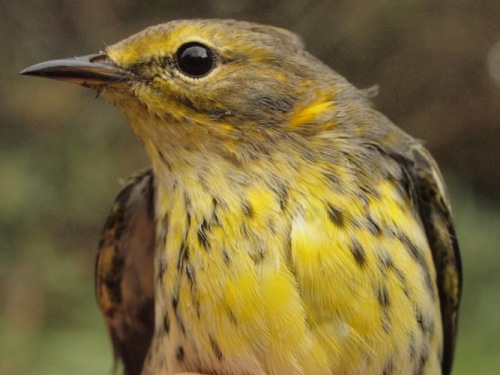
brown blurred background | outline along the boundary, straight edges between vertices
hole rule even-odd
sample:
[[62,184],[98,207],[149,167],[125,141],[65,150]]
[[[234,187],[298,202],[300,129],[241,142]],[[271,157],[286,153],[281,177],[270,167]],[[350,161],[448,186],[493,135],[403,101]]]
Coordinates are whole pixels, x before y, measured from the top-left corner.
[[93,264],[100,230],[112,201],[119,188],[119,181],[147,163],[142,148],[117,110],[85,89],[53,81],[21,77],[17,73],[28,65],[50,59],[93,53],[147,26],[181,18],[233,18],[271,24],[291,29],[302,36],[310,51],[361,88],[379,84],[380,92],[374,100],[378,108],[414,136],[425,140],[442,167],[449,184],[464,265],[465,283],[455,374],[497,374],[500,367],[500,146],[500,0],[455,0],[443,1],[415,0],[271,1],[225,0],[193,1],[71,0],[1,0],[0,5],[0,354],[0,373],[12,375],[79,374],[110,374],[112,370],[112,353],[93,295]]

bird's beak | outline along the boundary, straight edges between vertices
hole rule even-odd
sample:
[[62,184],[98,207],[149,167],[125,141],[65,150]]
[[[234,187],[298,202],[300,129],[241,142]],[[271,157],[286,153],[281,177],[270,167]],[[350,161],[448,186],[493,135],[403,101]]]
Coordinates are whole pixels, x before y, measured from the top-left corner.
[[126,84],[131,78],[131,73],[116,66],[111,63],[105,53],[96,54],[79,57],[53,60],[36,64],[25,69],[20,72],[21,75],[29,75],[55,79],[77,84],[88,87],[93,87],[107,85]]

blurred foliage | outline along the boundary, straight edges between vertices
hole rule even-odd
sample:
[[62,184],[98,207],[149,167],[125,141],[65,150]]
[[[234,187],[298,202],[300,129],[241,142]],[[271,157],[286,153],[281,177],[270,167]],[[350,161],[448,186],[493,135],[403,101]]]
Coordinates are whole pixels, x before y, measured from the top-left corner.
[[375,100],[377,107],[414,136],[424,139],[444,170],[450,183],[455,216],[464,265],[465,283],[455,374],[495,374],[500,366],[500,322],[498,315],[500,308],[500,257],[498,253],[500,242],[500,123],[500,2],[493,0],[425,0],[259,1],[237,0],[183,1],[119,1],[19,0],[14,3],[0,2],[0,123],[0,299],[0,373],[12,375],[79,374],[110,374],[112,369],[112,355],[105,328],[94,301],[93,264],[100,230],[113,198],[119,189],[118,181],[148,163],[140,146],[115,108],[100,100],[93,100],[93,93],[63,83],[19,77],[16,72],[31,64],[54,58],[92,53],[147,26],[173,19],[207,17],[243,19],[285,27],[301,34],[311,52],[329,64],[360,88],[379,83],[380,93]]

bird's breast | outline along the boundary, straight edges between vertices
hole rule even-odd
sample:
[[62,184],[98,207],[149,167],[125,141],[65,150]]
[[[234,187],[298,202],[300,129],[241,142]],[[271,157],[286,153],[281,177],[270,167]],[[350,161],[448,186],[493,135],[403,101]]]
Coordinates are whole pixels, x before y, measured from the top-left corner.
[[162,352],[156,359],[162,358],[168,373],[190,370],[222,373],[268,374],[313,374],[358,373],[377,374],[389,370],[402,373],[423,367],[438,368],[439,358],[428,358],[427,353],[440,352],[431,348],[442,345],[441,323],[431,256],[424,231],[401,187],[392,179],[379,178],[369,189],[352,187],[344,189],[337,186],[344,180],[354,179],[349,170],[307,170],[303,166],[294,180],[262,178],[236,183],[234,179],[217,177],[217,192],[208,178],[191,177],[188,183],[173,184],[174,188],[167,192],[158,187],[158,239],[156,259],[156,331],[153,347]]

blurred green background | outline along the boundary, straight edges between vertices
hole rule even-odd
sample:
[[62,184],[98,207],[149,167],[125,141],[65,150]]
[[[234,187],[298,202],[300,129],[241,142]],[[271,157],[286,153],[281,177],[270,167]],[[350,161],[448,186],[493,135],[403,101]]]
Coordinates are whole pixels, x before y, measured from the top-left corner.
[[361,88],[379,84],[381,92],[374,100],[377,107],[412,135],[425,140],[442,167],[451,191],[458,236],[461,247],[465,279],[455,374],[498,374],[500,364],[500,2],[477,0],[428,1],[424,0],[264,1],[232,0],[186,1],[18,0],[14,3],[3,0],[0,4],[0,360],[0,375],[110,374],[113,368],[112,355],[105,328],[95,302],[93,286],[93,268],[100,231],[121,179],[147,164],[142,148],[117,110],[85,89],[54,81],[21,77],[16,73],[29,65],[50,59],[93,53],[147,26],[174,19],[204,17],[233,18],[271,24],[291,29],[303,37],[309,50]]

